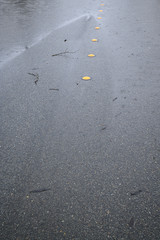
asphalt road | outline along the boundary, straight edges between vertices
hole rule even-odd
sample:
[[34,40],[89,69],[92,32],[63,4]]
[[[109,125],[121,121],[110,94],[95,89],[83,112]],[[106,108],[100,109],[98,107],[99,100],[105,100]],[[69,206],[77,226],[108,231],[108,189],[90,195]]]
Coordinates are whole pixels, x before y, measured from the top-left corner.
[[[80,7],[85,11],[62,23],[51,33],[37,44],[26,49],[22,54],[5,64],[1,69],[0,86],[0,108],[1,116],[0,133],[1,137],[0,146],[1,151],[0,170],[0,240],[7,240],[103,240],[160,240],[159,200],[160,188],[159,182],[160,150],[160,25],[160,4],[158,0],[111,0],[86,0]],[[89,76],[91,80],[83,80],[83,76]],[[97,38],[97,43],[91,40]],[[87,56],[94,53],[94,57]],[[70,9],[72,5],[70,0]]]

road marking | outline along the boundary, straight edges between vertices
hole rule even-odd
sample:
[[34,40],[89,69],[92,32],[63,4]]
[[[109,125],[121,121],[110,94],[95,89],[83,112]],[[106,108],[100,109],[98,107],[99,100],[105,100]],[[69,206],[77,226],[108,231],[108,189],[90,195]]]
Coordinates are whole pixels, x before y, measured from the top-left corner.
[[92,78],[88,76],[84,76],[83,78],[82,76],[82,80],[90,80]]
[[97,17],[97,19],[102,19],[102,17]]
[[100,29],[100,27],[95,27],[96,30]]
[[103,12],[103,10],[99,10],[99,12]]
[[95,55],[93,54],[89,54],[88,57],[95,57]]
[[102,6],[104,6],[104,4],[99,4]]
[[92,39],[92,42],[97,42],[99,40],[95,39]]

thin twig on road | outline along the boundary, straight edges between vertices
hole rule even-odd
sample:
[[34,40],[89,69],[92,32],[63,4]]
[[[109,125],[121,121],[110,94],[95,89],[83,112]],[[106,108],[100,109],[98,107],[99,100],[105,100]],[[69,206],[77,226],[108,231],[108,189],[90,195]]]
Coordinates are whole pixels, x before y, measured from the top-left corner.
[[58,53],[51,55],[54,56],[61,56],[65,54],[72,54],[77,52],[78,50],[73,52],[69,51],[67,51],[67,49],[63,52]]

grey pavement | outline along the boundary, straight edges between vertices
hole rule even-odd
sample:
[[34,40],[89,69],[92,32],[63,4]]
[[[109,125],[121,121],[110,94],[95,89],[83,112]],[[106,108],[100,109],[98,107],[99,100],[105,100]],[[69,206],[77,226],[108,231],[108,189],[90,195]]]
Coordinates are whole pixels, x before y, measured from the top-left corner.
[[[4,63],[0,70],[0,110],[1,114],[0,135],[0,147],[1,151],[0,164],[0,240],[59,240],[63,239],[72,240],[160,240],[159,200],[160,192],[160,89],[160,5],[158,0],[122,0],[101,0],[74,1],[70,0],[68,8],[62,0],[53,19],[57,18],[54,30],[40,41],[28,47],[20,54],[11,60]],[[82,79],[85,75],[92,78],[87,81]],[[88,54],[95,54],[95,57],[88,57]],[[97,38],[97,43],[91,40]],[[97,31],[94,27],[101,27]]]

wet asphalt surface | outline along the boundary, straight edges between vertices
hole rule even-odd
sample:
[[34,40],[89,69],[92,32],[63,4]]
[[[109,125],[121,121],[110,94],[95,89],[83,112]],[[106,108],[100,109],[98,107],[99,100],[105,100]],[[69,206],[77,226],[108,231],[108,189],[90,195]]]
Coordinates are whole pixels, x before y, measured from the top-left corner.
[[[159,197],[160,123],[160,5],[158,0],[124,1],[113,0],[103,1],[83,1],[81,8],[82,14],[63,22],[52,32],[48,36],[32,47],[27,48],[22,54],[5,64],[1,69],[0,107],[1,117],[0,131],[1,135],[0,147],[1,151],[0,172],[0,239],[11,240],[43,240],[47,239],[52,240],[70,239],[79,240],[160,240]],[[85,76],[90,76],[92,80],[81,80]],[[93,58],[87,57],[90,53],[95,54]],[[100,30],[94,30],[98,25]],[[98,42],[91,42],[95,38]]]

